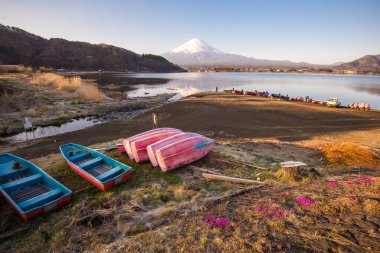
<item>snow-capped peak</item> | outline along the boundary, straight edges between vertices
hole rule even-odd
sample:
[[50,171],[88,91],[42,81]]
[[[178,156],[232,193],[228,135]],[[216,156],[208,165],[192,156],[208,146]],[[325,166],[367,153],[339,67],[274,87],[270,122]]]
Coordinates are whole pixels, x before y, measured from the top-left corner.
[[199,38],[193,38],[184,44],[176,48],[169,52],[170,53],[179,53],[192,54],[198,52],[206,52],[223,53],[223,52],[210,46]]

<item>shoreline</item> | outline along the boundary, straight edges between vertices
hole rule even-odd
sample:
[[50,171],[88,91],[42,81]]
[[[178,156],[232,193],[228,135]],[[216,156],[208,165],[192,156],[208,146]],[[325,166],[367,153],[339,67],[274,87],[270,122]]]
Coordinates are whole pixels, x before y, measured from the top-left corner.
[[318,139],[328,143],[328,139],[344,141],[344,140],[357,142],[375,148],[380,147],[380,141],[377,137],[380,133],[380,113],[339,108],[332,108],[321,106],[316,106],[305,103],[292,103],[285,101],[249,96],[228,95],[220,93],[198,93],[147,111],[130,118],[115,120],[76,131],[26,142],[21,145],[9,145],[8,149],[13,150],[19,155],[29,157],[38,157],[58,152],[58,146],[68,142],[72,142],[87,146],[127,137],[152,128],[151,111],[158,116],[158,127],[174,127],[186,131],[202,133],[217,140],[225,140],[236,141],[241,139],[264,140],[297,143],[315,143]]

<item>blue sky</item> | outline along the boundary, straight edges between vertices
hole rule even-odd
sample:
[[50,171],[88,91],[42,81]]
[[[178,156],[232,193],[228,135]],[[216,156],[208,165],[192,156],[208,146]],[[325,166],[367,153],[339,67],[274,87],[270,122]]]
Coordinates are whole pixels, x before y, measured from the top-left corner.
[[380,0],[319,0],[288,0],[247,1],[199,0],[171,0],[99,1],[17,0],[0,0],[0,23],[18,27],[46,38],[58,37],[70,40],[112,44],[140,53],[164,53],[195,37],[200,38],[212,46],[224,51],[262,59],[301,61],[323,64],[350,61],[368,54],[380,54]]

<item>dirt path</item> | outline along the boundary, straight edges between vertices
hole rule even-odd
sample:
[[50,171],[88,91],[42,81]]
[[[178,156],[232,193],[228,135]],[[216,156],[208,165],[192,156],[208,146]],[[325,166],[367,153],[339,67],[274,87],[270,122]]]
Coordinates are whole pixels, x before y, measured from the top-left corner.
[[[241,138],[266,139],[274,139],[280,141],[295,142],[310,141],[321,136],[341,136],[349,141],[355,131],[365,131],[365,136],[356,135],[352,137],[353,141],[364,142],[371,146],[380,146],[380,139],[375,137],[380,135],[380,113],[374,112],[355,111],[347,109],[330,108],[302,103],[281,101],[271,99],[248,96],[229,95],[212,93],[201,93],[161,107],[152,111],[158,115],[160,127],[175,127],[187,131],[199,132],[217,139],[237,139]],[[40,157],[52,153],[57,153],[59,145],[70,142],[86,145],[96,144],[130,136],[151,128],[151,111],[129,119],[109,122],[78,131],[46,138],[33,142],[24,147],[19,147],[15,153],[28,158]]]

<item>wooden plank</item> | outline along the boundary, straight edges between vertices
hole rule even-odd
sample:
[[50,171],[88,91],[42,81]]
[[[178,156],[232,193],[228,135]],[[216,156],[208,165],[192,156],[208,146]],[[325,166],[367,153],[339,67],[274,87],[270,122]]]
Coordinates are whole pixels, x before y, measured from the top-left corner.
[[202,173],[202,176],[207,179],[209,179],[225,181],[236,183],[253,184],[253,183],[264,184],[264,182],[255,180],[243,179],[239,178],[231,177],[220,175],[211,174],[207,173]]
[[280,165],[282,168],[296,167],[307,166],[307,164],[302,162],[296,161],[288,161],[286,162],[281,162]]

